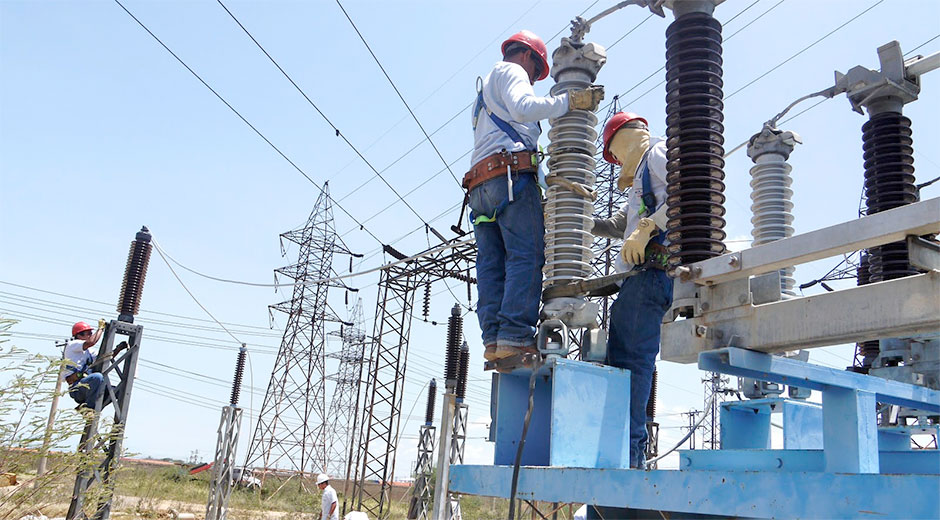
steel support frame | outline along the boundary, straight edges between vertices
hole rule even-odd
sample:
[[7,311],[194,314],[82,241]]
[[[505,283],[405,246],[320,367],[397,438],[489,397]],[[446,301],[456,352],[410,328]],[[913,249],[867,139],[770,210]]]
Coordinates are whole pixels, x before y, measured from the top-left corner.
[[[465,450],[468,419],[468,404],[458,400],[454,405],[454,409],[452,427],[450,445],[450,456],[449,463],[451,466],[463,463]],[[449,507],[447,512],[449,516],[444,520],[458,520],[462,519],[462,513],[460,507],[460,494],[455,492],[448,492]]]
[[[906,237],[940,232],[940,197],[860,218],[856,220],[702,261],[683,268],[682,281],[676,284],[672,312],[666,316],[662,331],[661,355],[664,360],[686,363],[696,362],[699,353],[729,346],[739,346],[762,352],[780,352],[891,337],[903,337],[940,331],[940,272],[936,271],[812,296],[780,300],[777,270],[784,267],[902,240]],[[689,319],[673,321],[680,314],[692,314]]]
[[[805,362],[737,348],[730,348],[700,354],[699,369],[787,384],[799,381],[800,388],[810,388],[822,392],[822,408],[800,401],[791,402],[807,413],[793,415],[793,427],[822,432],[822,449],[803,446],[798,449],[770,450],[742,445],[743,449],[682,451],[680,471],[648,471],[525,466],[520,473],[518,496],[523,499],[568,502],[590,502],[598,505],[672,512],[760,518],[867,518],[877,515],[918,518],[935,516],[940,504],[936,490],[940,483],[940,457],[935,450],[897,450],[895,444],[880,450],[875,401],[901,405],[934,413],[940,410],[940,392],[923,387],[815,365]],[[512,466],[457,466],[452,468],[450,486],[455,492],[507,497]],[[760,407],[791,403],[781,399],[728,403],[728,407]],[[744,429],[736,437],[746,437],[752,426],[749,421],[739,421],[722,427]],[[816,408],[821,421],[805,421],[813,415]]]
[[429,506],[432,500],[433,490],[429,484],[430,478],[433,472],[433,455],[435,443],[434,437],[436,429],[433,425],[425,424],[419,429],[419,439],[415,472],[415,479],[411,506],[409,510],[408,518],[412,520],[428,520],[430,516]]
[[211,478],[209,486],[209,496],[206,511],[206,520],[226,520],[227,516],[229,498],[233,489],[236,452],[241,429],[242,409],[236,406],[227,405],[222,408]]
[[[79,451],[88,459],[81,463],[74,485],[70,504],[66,519],[71,520],[90,518],[94,520],[109,520],[114,489],[112,477],[122,453],[124,436],[137,364],[143,327],[135,324],[112,319],[106,326],[97,358],[98,364],[91,369],[104,375],[104,388],[96,403],[93,416],[87,421],[79,445]],[[99,434],[99,425],[105,393],[109,396],[114,414],[110,431],[103,436]],[[116,358],[112,358],[116,335],[127,336],[128,348]],[[98,503],[91,515],[84,510],[90,489],[94,493]],[[109,380],[112,375],[119,379],[112,388]],[[98,454],[104,449],[103,458]]]
[[476,245],[472,240],[456,245],[452,248],[383,269],[380,275],[374,330],[369,355],[371,366],[368,373],[357,452],[351,473],[353,482],[350,494],[344,498],[343,513],[353,510],[362,511],[379,520],[385,520],[390,513],[388,492],[393,480],[404,385],[415,293],[419,288],[445,278],[457,279],[470,284],[476,281],[470,277],[470,270],[475,263]]

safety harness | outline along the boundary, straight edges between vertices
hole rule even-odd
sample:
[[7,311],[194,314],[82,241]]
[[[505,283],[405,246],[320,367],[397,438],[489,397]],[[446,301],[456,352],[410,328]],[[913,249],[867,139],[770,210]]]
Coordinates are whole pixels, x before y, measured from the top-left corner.
[[[650,172],[648,161],[652,148],[651,146],[644,155],[641,161],[640,174],[641,188],[642,192],[640,195],[641,204],[637,211],[638,217],[642,219],[654,214],[658,208],[657,201],[651,185]],[[668,255],[664,248],[665,240],[665,231],[661,231],[651,238],[649,244],[656,244],[651,248],[648,244],[646,252],[647,263],[663,266],[667,265]]]
[[[493,123],[515,143],[521,143],[526,150],[532,150],[536,148],[527,144],[519,132],[508,122],[499,117],[488,108],[484,100],[482,85],[482,79],[478,78],[477,90],[478,94],[473,111],[473,129],[476,129],[481,111],[485,112]],[[532,180],[532,175],[524,175],[518,176],[518,180],[514,182],[512,178],[512,169],[507,166],[508,197],[494,209],[493,216],[481,215],[476,215],[471,209],[470,216],[473,225],[496,222],[498,216],[517,196],[522,194]],[[532,167],[538,168],[537,153],[532,153],[531,158]]]

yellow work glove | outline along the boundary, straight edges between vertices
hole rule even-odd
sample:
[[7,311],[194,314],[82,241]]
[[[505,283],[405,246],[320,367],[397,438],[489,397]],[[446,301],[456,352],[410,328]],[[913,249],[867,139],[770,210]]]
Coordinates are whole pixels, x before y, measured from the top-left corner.
[[645,250],[651,236],[656,230],[654,222],[648,218],[643,218],[639,221],[637,229],[632,232],[624,241],[621,251],[621,256],[624,262],[639,265],[643,264],[645,260]]
[[569,98],[569,109],[573,110],[577,109],[593,111],[597,110],[600,101],[604,99],[604,90],[603,86],[592,86],[585,89],[575,89],[568,92]]
[[98,329],[104,329],[106,325],[106,321],[103,319],[99,319],[98,322]]

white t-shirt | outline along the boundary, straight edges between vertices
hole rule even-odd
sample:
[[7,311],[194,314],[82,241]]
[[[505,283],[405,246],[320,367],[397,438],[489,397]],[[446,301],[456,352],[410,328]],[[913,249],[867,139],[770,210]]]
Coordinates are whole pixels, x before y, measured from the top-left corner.
[[523,139],[524,143],[514,143],[503,130],[496,125],[485,111],[481,110],[476,121],[476,128],[474,132],[474,148],[471,158],[471,166],[488,156],[505,149],[510,152],[516,152],[536,149],[541,131],[539,121],[564,115],[568,110],[568,95],[538,97],[535,93],[524,68],[518,64],[502,61],[497,63],[489,74],[484,78],[482,90],[484,101],[493,114],[509,124]]
[[[334,489],[329,484],[322,492],[321,503],[321,520],[339,520],[339,507],[337,501],[337,495]],[[337,504],[331,516],[330,514],[330,510],[333,504]]]
[[76,372],[83,372],[89,364],[93,363],[94,355],[83,348],[84,340],[78,339],[73,339],[68,342],[64,350],[64,357],[66,361],[66,367],[63,373],[63,379],[68,376]]

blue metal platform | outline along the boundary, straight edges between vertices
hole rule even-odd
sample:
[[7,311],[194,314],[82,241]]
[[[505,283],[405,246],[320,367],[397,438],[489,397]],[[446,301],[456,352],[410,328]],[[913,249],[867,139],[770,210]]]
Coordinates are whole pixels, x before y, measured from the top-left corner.
[[[564,359],[542,377],[543,392],[554,387],[553,400],[536,400],[536,407],[558,404],[564,411],[557,414],[543,407],[541,415],[567,419],[552,422],[547,437],[549,443],[558,424],[562,448],[575,452],[565,464],[554,463],[555,455],[523,466],[520,471],[517,498],[551,502],[584,503],[623,508],[754,518],[940,518],[940,450],[910,450],[911,434],[937,431],[937,426],[877,428],[875,402],[897,404],[935,414],[940,411],[940,392],[926,388],[818,366],[791,359],[735,348],[728,348],[700,354],[699,368],[813,389],[822,392],[822,404],[778,398],[724,403],[721,411],[723,450],[679,451],[680,470],[633,470],[614,465],[600,468],[597,454],[613,436],[607,429],[608,417],[619,417],[616,407],[629,408],[626,395],[619,399],[615,392],[629,387],[629,372],[591,372],[603,368]],[[450,469],[450,490],[459,493],[509,498],[513,467],[498,456],[496,466],[455,466]],[[771,413],[782,416],[784,450],[770,449]],[[623,423],[612,432],[622,435],[626,428]],[[577,397],[568,403],[562,389]],[[507,400],[501,413],[512,416]],[[577,443],[576,432],[583,432],[585,442]],[[569,424],[579,417],[587,417],[581,424]],[[598,395],[590,393],[602,381]],[[588,372],[600,378],[583,377]]]

